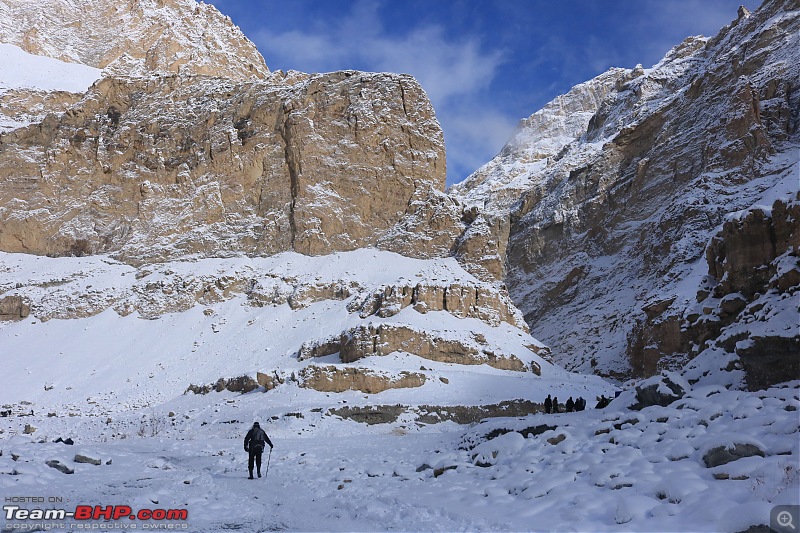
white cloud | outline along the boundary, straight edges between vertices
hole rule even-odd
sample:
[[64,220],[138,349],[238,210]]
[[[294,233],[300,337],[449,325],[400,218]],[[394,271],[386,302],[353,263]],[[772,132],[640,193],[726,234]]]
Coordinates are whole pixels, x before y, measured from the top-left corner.
[[519,120],[501,113],[492,107],[483,105],[479,102],[470,102],[454,106],[451,113],[442,120],[444,129],[448,158],[448,184],[460,181],[486,163],[499,152],[511,136]]
[[428,95],[445,132],[448,156],[448,167],[460,175],[450,175],[450,181],[463,178],[494,155],[511,133],[516,120],[488,110],[480,101],[488,97],[487,90],[504,58],[501,50],[485,50],[477,39],[469,37],[448,38],[441,27],[436,25],[419,26],[403,34],[394,35],[387,32],[378,14],[378,5],[362,3],[355,4],[354,8],[341,19],[309,22],[307,29],[279,33],[261,32],[254,36],[257,45],[271,67],[318,72],[347,69],[409,73],[417,79]]

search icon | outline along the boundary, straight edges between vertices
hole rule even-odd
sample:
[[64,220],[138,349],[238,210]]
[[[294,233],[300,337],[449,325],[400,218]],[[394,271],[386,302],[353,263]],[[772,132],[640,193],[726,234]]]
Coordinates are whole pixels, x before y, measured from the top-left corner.
[[770,528],[774,531],[780,533],[800,533],[797,526],[800,525],[800,505],[779,505],[772,508],[770,515]]
[[787,527],[794,531],[796,529],[793,523],[793,518],[792,514],[788,511],[783,510],[777,514],[777,520],[779,525],[783,527]]

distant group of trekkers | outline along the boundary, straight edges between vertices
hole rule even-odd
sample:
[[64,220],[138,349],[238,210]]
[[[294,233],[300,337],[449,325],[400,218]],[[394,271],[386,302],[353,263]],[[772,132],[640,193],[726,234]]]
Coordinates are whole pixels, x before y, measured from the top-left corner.
[[[583,411],[586,407],[586,400],[580,396],[576,401],[571,396],[569,399],[563,404],[564,412],[570,412]],[[563,412],[556,396],[552,398],[549,393],[544,402],[544,408],[546,414]],[[596,409],[601,409],[606,407],[609,403],[611,401],[602,394],[596,405]]]

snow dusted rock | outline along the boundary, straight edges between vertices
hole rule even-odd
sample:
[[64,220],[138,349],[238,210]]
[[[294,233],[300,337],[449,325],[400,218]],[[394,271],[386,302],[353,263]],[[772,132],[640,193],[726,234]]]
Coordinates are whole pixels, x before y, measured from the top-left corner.
[[468,219],[469,223],[457,241],[455,254],[465,269],[480,279],[488,281],[493,280],[504,280],[506,273],[505,259],[510,225],[507,218],[495,215],[487,211],[480,211],[474,207],[474,213]]
[[656,405],[665,407],[677,400],[683,398],[690,388],[688,383],[677,374],[673,372],[663,372],[662,375],[653,377],[643,381],[636,385],[636,398],[639,403],[632,407],[634,409],[641,409],[645,407]]
[[[189,255],[271,254],[291,249],[308,254],[322,254],[374,245],[404,217],[417,188],[443,188],[445,176],[443,136],[427,97],[415,80],[408,75],[350,73],[273,75],[269,80],[238,85],[226,79],[177,76],[135,80],[103,79],[63,116],[51,116],[41,125],[18,129],[5,135],[0,158],[0,250],[74,256],[110,251],[125,261],[138,264]],[[443,254],[423,248],[416,255],[422,257]]]
[[77,463],[85,463],[94,465],[98,466],[102,464],[102,460],[93,458],[85,455],[79,454],[75,454],[73,461]]
[[800,289],[800,260],[797,255],[800,244],[800,233],[797,222],[800,216],[800,203],[796,198],[788,201],[777,200],[769,207],[762,205],[731,215],[709,243],[706,252],[708,271],[695,299],[681,315],[675,315],[669,320],[675,325],[679,325],[681,342],[686,346],[701,347],[711,340],[712,348],[736,355],[739,360],[731,363],[730,370],[744,369],[746,385],[752,390],[762,389],[781,382],[800,379],[800,336],[796,329],[796,307],[791,303]]
[[385,355],[398,351],[414,354],[420,357],[435,361],[468,365],[487,364],[495,368],[523,372],[527,370],[526,364],[514,354],[496,354],[487,347],[482,346],[483,339],[476,336],[472,343],[456,337],[448,338],[436,332],[427,331],[403,324],[370,324],[361,325],[342,333],[341,339],[340,358],[343,363],[350,363],[367,357]]
[[[703,341],[695,347],[682,329],[694,295],[688,286],[702,284],[702,259],[708,242],[731,213],[780,200],[786,205],[797,195],[796,162],[800,100],[800,66],[790,58],[800,53],[797,39],[800,17],[792,1],[770,0],[749,16],[736,19],[713,38],[691,37],[672,50],[651,69],[615,69],[573,89],[530,118],[498,156],[451,192],[465,205],[475,205],[509,221],[508,238],[500,228],[492,238],[502,244],[506,239],[505,261],[509,291],[534,333],[555,349],[555,360],[569,368],[624,378],[648,376],[687,360],[720,332],[706,322]],[[768,263],[759,247],[772,247],[765,225],[753,215],[752,226],[741,239],[743,247],[725,268]],[[650,304],[674,298],[660,315]],[[791,234],[798,218],[787,225]],[[738,283],[732,270],[727,279]],[[775,256],[787,249],[778,247]]]
[[29,316],[30,312],[30,305],[26,298],[19,296],[6,296],[1,298],[0,299],[0,320],[20,320]]
[[45,463],[51,468],[53,468],[65,474],[73,474],[76,472],[58,460],[49,460]]
[[461,183],[453,186],[449,191],[468,205],[474,205],[481,209],[498,210],[508,209],[535,185],[539,174],[556,164],[561,157],[561,152],[572,143],[581,138],[603,100],[628,73],[625,69],[613,69],[591,80],[573,87],[567,94],[560,96],[526,119],[521,121],[512,139],[493,160],[479,169]]
[[765,457],[763,447],[751,442],[734,442],[733,444],[712,447],[705,452],[702,457],[704,463],[707,468],[711,468],[732,462],[742,458],[756,456],[761,457]]
[[271,374],[267,373],[257,372],[257,376],[256,379],[259,386],[263,387],[266,392],[273,389],[284,382],[284,378],[281,377],[276,371]]
[[451,255],[456,241],[464,231],[463,207],[451,197],[440,190],[431,186],[420,188],[410,200],[406,213],[393,227],[384,232],[377,242],[378,248],[413,257],[439,257]]
[[297,309],[306,307],[312,303],[328,299],[339,300],[344,300],[350,297],[352,288],[349,284],[343,281],[339,281],[331,284],[300,284],[296,285],[293,292],[285,302],[293,309]]
[[269,376],[259,373],[259,380],[256,380],[249,376],[240,376],[232,378],[219,378],[216,383],[198,386],[193,384],[186,389],[185,393],[191,392],[195,394],[207,394],[213,391],[220,392],[226,390],[231,392],[246,393],[255,390],[260,386],[265,386],[267,382],[266,380]]
[[6,0],[0,4],[0,41],[16,45],[30,53],[104,69],[108,75],[131,76],[147,76],[159,74],[213,75],[242,81],[267,77],[269,72],[263,59],[252,42],[247,39],[228,17],[222,15],[214,6],[189,0],[99,0],[88,6],[77,0],[45,0],[34,3],[24,0]]
[[800,290],[800,262],[797,258],[799,203],[796,199],[786,201],[778,199],[770,207],[759,206],[733,214],[709,241],[706,251],[707,275],[700,281],[695,298],[676,302],[675,296],[656,304],[642,306],[648,317],[635,326],[629,338],[632,366],[640,375],[657,371],[660,362],[681,354],[697,355],[709,342],[715,342],[728,352],[737,354],[746,368],[748,387],[763,388],[776,383],[800,378],[800,337],[793,328],[787,301]]
[[537,177],[558,163],[565,148],[582,136],[602,100],[626,74],[625,69],[613,69],[601,76],[572,88],[566,95],[560,96],[520,123],[513,138],[492,161],[483,166],[461,183],[453,186],[449,192],[473,211],[468,227],[459,240],[456,251],[457,255],[468,270],[482,279],[506,279],[507,248],[512,219],[507,214],[522,196],[523,202],[536,203],[539,197],[528,193],[536,185]]
[[[721,229],[711,240],[706,250],[706,257],[709,275],[718,282],[713,292],[717,298],[724,298],[739,292],[743,298],[751,298],[757,292],[763,293],[770,281],[777,272],[775,267],[767,267],[779,256],[787,252],[796,256],[800,248],[800,228],[797,223],[800,218],[800,191],[797,196],[789,201],[777,200],[770,206],[760,206],[732,215],[726,220]],[[784,283],[781,290],[789,290],[794,284]]]
[[422,386],[426,380],[426,375],[416,372],[401,372],[396,375],[353,367],[339,367],[331,365],[323,367],[314,365],[309,365],[300,372],[300,382],[302,387],[310,388],[322,392],[342,392],[350,390],[357,390],[369,394],[376,394],[390,389],[403,388],[413,388]]
[[[454,336],[448,339],[442,334],[403,324],[380,324],[366,323],[342,332],[338,338],[330,338],[308,341],[302,345],[297,355],[299,360],[330,355],[339,353],[342,363],[351,363],[367,357],[386,355],[399,351],[413,354],[429,360],[466,365],[486,364],[499,369],[518,371],[527,371],[526,364],[514,354],[497,354],[483,344],[487,340],[480,334],[474,335],[472,343]],[[540,366],[536,363],[535,368]]]
[[80,100],[81,96],[101,75],[101,70],[87,66],[62,62],[51,58],[32,55],[13,45],[0,43],[0,133],[44,120],[48,113],[62,113]]
[[362,318],[374,315],[384,318],[396,315],[405,308],[411,306],[420,313],[439,311],[446,311],[460,318],[476,318],[495,326],[505,322],[526,331],[527,326],[516,308],[512,304],[508,295],[503,289],[498,290],[490,285],[440,284],[433,280],[413,285],[398,286],[394,285],[381,287],[372,293],[361,294],[348,305],[348,311],[358,312]]

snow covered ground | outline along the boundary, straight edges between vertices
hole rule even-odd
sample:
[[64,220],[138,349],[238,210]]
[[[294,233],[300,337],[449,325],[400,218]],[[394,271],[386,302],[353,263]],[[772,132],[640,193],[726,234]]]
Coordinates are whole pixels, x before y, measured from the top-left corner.
[[[63,498],[64,504],[19,504],[23,508],[127,505],[134,509],[187,509],[188,520],[169,522],[190,531],[529,531],[742,531],[753,525],[768,524],[772,506],[798,503],[798,383],[757,393],[732,392],[722,387],[700,387],[670,406],[628,410],[633,393],[626,392],[604,410],[492,420],[466,428],[448,422],[426,426],[402,420],[389,424],[365,425],[317,412],[257,391],[242,395],[227,392],[182,396],[160,406],[107,417],[90,415],[1,419],[6,436],[25,422],[39,427],[35,433],[3,439],[0,476],[3,496]],[[242,438],[254,420],[260,420],[275,445],[262,479],[248,480]],[[713,447],[750,443],[763,453],[709,468],[702,459]],[[117,529],[156,523],[122,520],[79,523]],[[65,475],[45,463],[56,460],[75,471]],[[73,462],[76,453],[101,461],[99,465]],[[58,437],[75,439],[73,446],[52,442]],[[9,526],[26,522],[6,520]]]
[[[34,402],[37,410],[68,409],[75,404],[85,411],[87,398],[99,402],[94,412],[110,413],[156,405],[182,394],[190,384],[203,385],[225,378],[276,372],[287,377],[310,364],[341,365],[337,354],[300,361],[297,354],[305,342],[329,340],[359,325],[399,325],[505,356],[513,355],[528,365],[535,362],[542,373],[507,371],[485,365],[468,365],[437,361],[401,351],[358,360],[359,367],[394,373],[424,369],[428,379],[420,391],[389,390],[381,394],[383,404],[485,405],[505,399],[527,399],[539,402],[549,392],[590,398],[613,392],[614,386],[595,376],[568,373],[530,350],[540,344],[523,330],[492,315],[493,309],[484,310],[489,318],[458,317],[447,311],[418,312],[409,305],[391,316],[361,315],[351,305],[386,287],[425,285],[476,287],[496,291],[464,271],[454,259],[416,260],[373,249],[314,257],[289,252],[268,258],[237,258],[174,262],[136,268],[99,256],[84,258],[52,258],[0,253],[0,293],[4,297],[22,297],[31,302],[32,316],[16,322],[0,323],[0,347],[14,358],[14,380],[0,391],[0,403]],[[346,298],[302,296],[319,287],[346,287],[351,294]],[[324,394],[304,390],[307,403],[322,406],[329,402]],[[271,398],[289,394],[280,387],[270,392]],[[512,316],[507,319],[522,324],[521,318]],[[298,401],[290,396],[281,401]]]
[[[309,258],[295,253],[268,258],[205,259],[134,268],[103,257],[51,258],[11,254],[0,255],[1,295],[29,297],[33,313],[21,321],[0,323],[0,348],[5,368],[0,407],[11,415],[0,417],[0,490],[5,498],[44,498],[44,502],[5,502],[23,509],[114,505],[142,509],[187,510],[187,519],[159,522],[190,531],[646,531],[739,531],[768,522],[774,505],[799,504],[798,445],[800,382],[755,393],[737,391],[742,371],[725,372],[710,349],[694,360],[685,377],[671,375],[688,393],[669,406],[637,409],[633,382],[605,410],[592,409],[596,395],[613,395],[617,387],[594,376],[571,374],[530,353],[542,366],[542,375],[435,361],[400,352],[360,360],[360,367],[388,372],[423,371],[430,379],[421,387],[367,394],[354,390],[338,393],[318,392],[289,381],[270,391],[185,393],[187,385],[213,383],[218,378],[278,369],[287,374],[303,368],[295,353],[305,338],[323,338],[363,321],[404,323],[465,339],[478,332],[500,350],[517,353],[536,340],[507,322],[493,324],[439,310],[421,314],[409,306],[390,317],[362,316],[347,309],[352,301],[379,288],[422,279],[429,283],[481,284],[451,260],[414,260],[375,250]],[[469,426],[422,417],[423,407],[487,406],[516,398],[540,403],[549,392],[561,400],[580,395],[591,401],[585,412],[489,419]],[[254,421],[260,421],[275,444],[266,479],[248,480],[242,438]],[[134,520],[100,521],[19,520],[5,511],[1,527],[11,530],[88,526],[98,529],[141,529],[160,523]],[[291,307],[287,301],[299,287],[336,285],[345,280],[354,293],[344,300],[322,299]],[[253,305],[243,293],[222,291],[216,282],[225,279],[233,288],[237,279],[257,279],[263,293],[283,294],[273,305]],[[366,424],[346,418],[342,408],[388,410],[405,405],[386,423]],[[216,285],[216,297],[168,308],[184,284],[188,295]],[[711,467],[705,462],[711,451],[726,458],[726,447],[743,457]],[[314,360],[327,365],[342,365],[335,354]],[[79,454],[100,464],[74,461]],[[114,309],[142,309],[123,316]]]
[[101,77],[101,69],[95,68],[80,64],[68,63],[48,57],[30,54],[18,47],[7,43],[0,43],[0,93],[5,90],[22,88],[46,91],[63,91],[77,93],[83,93],[97,80]]

